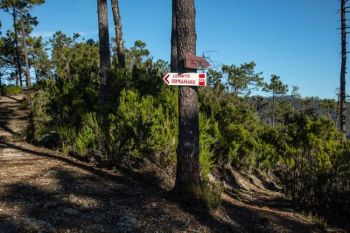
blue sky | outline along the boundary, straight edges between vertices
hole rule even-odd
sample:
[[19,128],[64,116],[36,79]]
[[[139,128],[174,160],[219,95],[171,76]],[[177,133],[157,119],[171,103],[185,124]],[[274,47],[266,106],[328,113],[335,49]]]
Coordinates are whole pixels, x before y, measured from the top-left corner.
[[[318,96],[322,98],[335,98],[335,90],[339,85],[340,55],[339,14],[337,13],[341,1],[333,0],[196,0],[197,16],[197,51],[199,55],[206,51],[206,55],[210,57],[216,65],[225,64],[233,64],[238,65],[245,62],[255,61],[257,65],[256,71],[262,71],[267,81],[272,73],[280,75],[282,80],[289,85],[299,85],[302,96]],[[170,52],[171,0],[119,0],[123,26],[124,38],[127,47],[131,46],[135,40],[141,39],[145,41],[154,58],[169,60]],[[96,0],[46,0],[45,5],[35,8],[32,14],[38,17],[40,24],[34,30],[34,35],[41,35],[47,38],[56,31],[61,30],[68,34],[79,31],[85,39],[92,38],[97,39],[97,17]],[[5,13],[1,12],[0,17],[3,24],[3,30],[11,26],[10,16]],[[111,10],[109,14],[111,36],[114,35],[112,15]]]

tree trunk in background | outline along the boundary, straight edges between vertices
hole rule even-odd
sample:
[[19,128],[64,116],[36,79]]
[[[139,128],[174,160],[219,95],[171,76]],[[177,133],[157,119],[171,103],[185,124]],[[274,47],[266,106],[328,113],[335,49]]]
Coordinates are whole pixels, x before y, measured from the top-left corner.
[[176,4],[177,0],[172,0],[172,22],[171,41],[171,72],[177,72],[178,68],[178,55],[177,48],[178,50],[177,43],[176,24],[176,16],[175,12],[176,8]]
[[120,13],[118,0],[112,0],[112,7],[114,19],[115,29],[115,34],[117,50],[118,64],[120,68],[125,68],[126,66],[124,47],[122,30],[122,26]]
[[108,85],[109,81],[108,78],[111,64],[110,57],[109,33],[108,28],[108,19],[107,0],[97,0],[98,8],[98,13],[99,35],[99,40],[100,52],[99,50],[100,58],[100,88],[101,100],[102,104],[106,104],[108,101]]
[[275,102],[275,93],[273,90],[272,105],[272,109],[273,113],[272,118],[272,128],[275,128],[275,113],[276,109]]
[[338,130],[340,119],[339,121],[339,117],[340,113],[339,115],[340,109],[340,88],[337,94],[337,100],[336,115],[336,127]]
[[342,53],[341,62],[340,84],[340,128],[341,132],[346,133],[346,95],[345,91],[346,81],[346,62],[347,58],[346,37],[346,5],[345,7],[346,0],[341,0],[341,55]]
[[24,21],[23,9],[22,11],[21,9],[20,15],[21,19],[20,20],[21,31],[22,39],[22,47],[25,60],[25,67],[26,85],[27,87],[31,86],[31,80],[29,66],[28,54],[28,50],[26,40],[27,37],[26,36]]
[[21,87],[23,86],[22,79],[22,68],[20,59],[20,55],[18,41],[18,33],[16,25],[16,12],[15,7],[12,7],[13,13],[12,11],[13,20],[14,34],[15,38],[14,39],[16,50],[16,55],[17,71],[17,76],[19,80],[20,85]]
[[[199,107],[196,87],[180,87],[179,92],[179,141],[177,151],[177,164],[176,181],[174,189],[175,193],[181,198],[191,198],[195,196],[200,186],[199,148]],[[175,9],[176,25],[177,57],[178,67],[177,71],[181,73],[190,72],[196,72],[196,70],[186,69],[183,62],[187,54],[196,55],[196,42],[195,19],[195,7],[194,0],[176,0],[174,8]],[[175,43],[175,39],[171,42]]]

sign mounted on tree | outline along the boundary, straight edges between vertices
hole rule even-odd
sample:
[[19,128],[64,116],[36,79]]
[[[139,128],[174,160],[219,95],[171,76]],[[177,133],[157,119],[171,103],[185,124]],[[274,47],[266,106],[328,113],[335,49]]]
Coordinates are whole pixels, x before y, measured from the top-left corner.
[[191,55],[186,55],[185,60],[185,68],[191,69],[195,69],[200,70],[205,69],[211,66],[211,64],[202,57],[199,57]]
[[181,73],[183,74],[175,73],[168,73],[163,77],[163,81],[168,85],[173,86],[206,86],[207,84],[207,79],[206,81],[207,76],[206,73]]

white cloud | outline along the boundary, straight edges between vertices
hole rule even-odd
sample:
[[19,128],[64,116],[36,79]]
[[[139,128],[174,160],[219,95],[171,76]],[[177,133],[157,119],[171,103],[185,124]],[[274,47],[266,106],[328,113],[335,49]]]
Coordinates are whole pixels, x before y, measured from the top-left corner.
[[53,36],[53,34],[56,32],[48,31],[36,31],[38,32],[34,32],[33,31],[32,36],[37,37],[41,36],[41,37],[45,38]]
[[83,37],[86,36],[91,36],[99,34],[98,33],[98,31],[91,31],[87,32],[82,31],[78,32],[77,33],[81,34],[79,35]]
[[[56,32],[57,31],[36,31],[32,33],[32,36],[37,37],[42,36],[40,37],[47,38],[52,37]],[[79,31],[75,33],[79,33],[81,37],[94,36],[98,34],[98,31]],[[68,35],[72,34],[74,33],[68,33]]]

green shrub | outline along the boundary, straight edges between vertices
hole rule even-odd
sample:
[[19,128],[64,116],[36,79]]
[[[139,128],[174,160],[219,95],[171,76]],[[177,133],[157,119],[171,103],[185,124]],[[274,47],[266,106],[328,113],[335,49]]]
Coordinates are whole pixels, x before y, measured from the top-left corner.
[[222,187],[221,188],[220,184],[210,184],[206,182],[205,182],[202,184],[200,196],[203,201],[209,210],[210,209],[216,209],[220,207],[221,203]]
[[[324,207],[329,206],[334,201],[334,197],[340,194],[339,189],[344,183],[338,183],[340,180],[348,182],[340,174],[338,165],[340,161],[338,155],[342,154],[341,149],[346,144],[341,133],[337,130],[334,123],[328,119],[311,114],[307,112],[300,112],[285,116],[285,121],[283,126],[280,130],[281,136],[278,148],[281,157],[280,164],[283,168],[281,170],[285,193],[294,200],[310,207]],[[341,166],[349,167],[349,163],[344,162]]]
[[22,92],[22,88],[20,86],[12,85],[6,85],[8,86],[3,85],[5,86],[0,86],[0,95],[14,95],[21,94]]
[[200,127],[200,158],[201,176],[204,178],[209,174],[214,163],[213,156],[214,158],[214,149],[215,145],[219,139],[220,137],[220,133],[217,122],[213,123],[211,119],[207,119],[204,114],[200,114],[200,123],[199,121]]
[[166,157],[173,155],[176,149],[177,120],[169,116],[167,113],[174,112],[170,109],[164,108],[161,104],[157,104],[154,97],[148,96],[140,97],[139,93],[135,90],[125,90],[121,92],[120,102],[116,114],[111,114],[109,118],[110,120],[110,128],[109,133],[110,143],[116,156],[131,156],[137,158],[145,156],[155,162],[159,156]]
[[70,152],[74,152],[75,151],[75,147],[74,146],[77,138],[76,131],[74,128],[68,127],[59,127],[57,130],[58,134],[59,134],[62,145],[62,151],[64,155],[68,155]]
[[52,116],[48,112],[48,105],[50,101],[50,93],[45,91],[40,91],[34,94],[28,98],[32,98],[30,109],[31,109],[29,117],[29,121],[26,132],[26,137],[27,141],[31,142],[38,143],[44,135],[48,133],[53,129],[52,120]]
[[97,151],[101,148],[100,141],[103,136],[101,131],[100,124],[97,119],[96,113],[87,113],[81,118],[83,118],[82,122],[82,126],[77,135],[77,137],[75,143],[75,148],[77,153],[81,155],[85,155],[93,151]]

